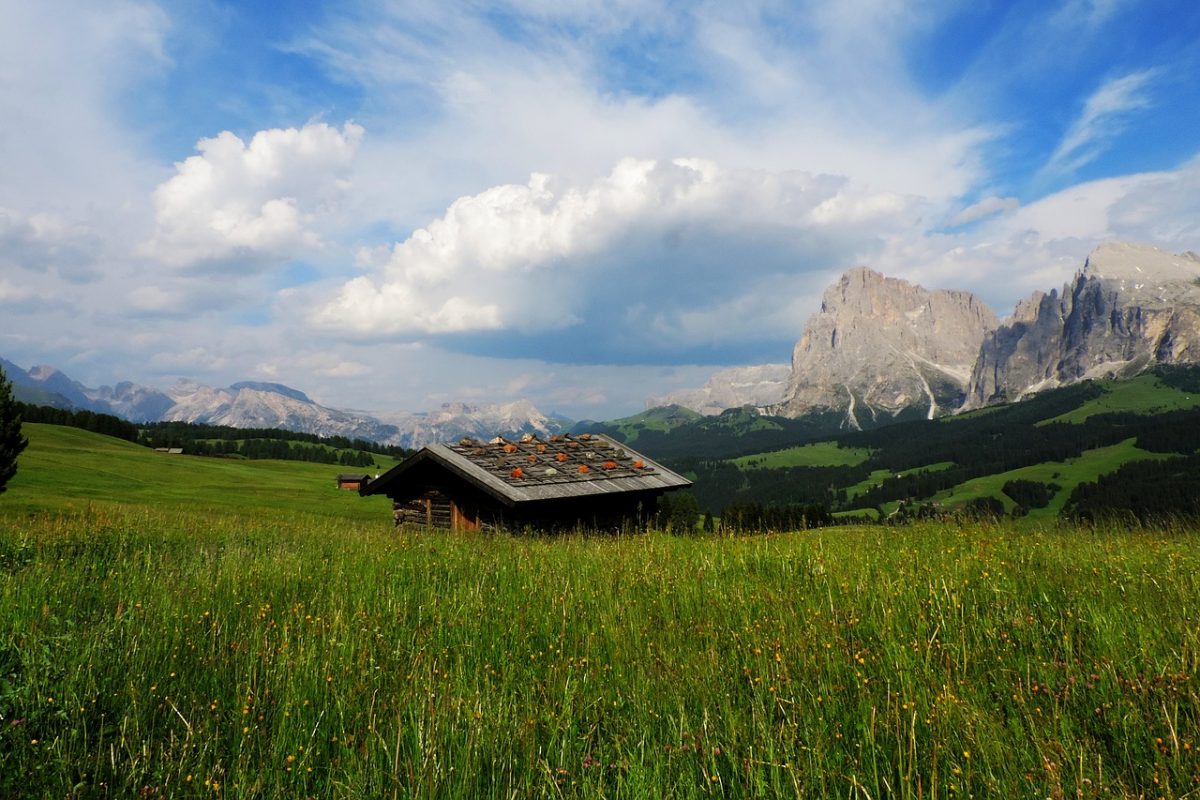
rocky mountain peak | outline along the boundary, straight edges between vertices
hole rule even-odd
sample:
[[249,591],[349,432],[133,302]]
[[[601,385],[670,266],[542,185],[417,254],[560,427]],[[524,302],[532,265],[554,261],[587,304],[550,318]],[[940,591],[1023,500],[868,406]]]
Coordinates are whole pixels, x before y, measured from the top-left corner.
[[234,391],[245,389],[262,392],[277,394],[305,403],[314,402],[303,392],[279,383],[252,381],[242,381],[232,384],[229,388]]
[[679,390],[662,397],[653,397],[647,400],[647,407],[680,406],[708,416],[717,415],[728,409],[749,406],[761,407],[778,404],[784,398],[791,372],[790,364],[761,364],[757,365],[727,368],[714,373],[700,389]]
[[1061,295],[1037,293],[1019,304],[1012,318],[985,339],[971,376],[966,407],[977,407],[996,402],[1016,400],[1035,392],[1089,378],[1135,374],[1153,363],[1200,362],[1200,260],[1190,253],[1176,256],[1149,245],[1110,241],[1095,249]]
[[909,410],[918,410],[927,418],[955,409],[961,404],[973,364],[984,335],[998,325],[997,317],[984,302],[969,292],[953,290],[929,290],[905,280],[887,277],[864,266],[849,270],[825,292],[820,310],[810,318],[795,348],[786,400],[770,410],[792,417],[816,410],[843,410],[848,427],[858,427],[883,415],[890,418]]
[[27,375],[34,380],[40,381],[44,382],[62,374],[58,369],[48,365],[34,365],[27,370]]
[[1082,272],[1083,276],[1107,280],[1149,282],[1190,282],[1200,278],[1200,258],[1190,252],[1178,255],[1172,254],[1150,245],[1126,242],[1110,241],[1099,245],[1086,259]]

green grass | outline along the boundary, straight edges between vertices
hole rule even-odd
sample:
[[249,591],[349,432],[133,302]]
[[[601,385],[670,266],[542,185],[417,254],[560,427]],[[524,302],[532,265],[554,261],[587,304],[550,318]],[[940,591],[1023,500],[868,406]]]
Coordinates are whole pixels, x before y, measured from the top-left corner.
[[362,520],[390,520],[390,503],[384,498],[360,498],[357,493],[335,489],[335,475],[350,468],[304,462],[232,459],[165,454],[121,440],[73,428],[41,424],[26,424],[22,428],[31,445],[18,461],[18,472],[0,499],[0,507],[8,511],[82,511],[92,504],[116,504],[184,509],[214,504],[231,511],[314,514]]
[[[394,531],[359,498],[333,490],[330,471],[307,464],[239,462],[154,457],[87,433],[29,428],[33,444],[21,461],[20,481],[0,501],[0,797],[415,798],[706,797],[1194,797],[1200,782],[1200,625],[1200,531],[1190,527],[1150,530],[1047,528],[931,523],[898,528],[868,526],[732,539],[665,536],[531,538]],[[276,491],[248,494],[236,484],[252,474]]]
[[1032,521],[1055,519],[1061,512],[1075,487],[1081,483],[1095,481],[1102,475],[1113,472],[1126,463],[1137,460],[1167,458],[1169,454],[1152,453],[1135,447],[1135,439],[1131,438],[1115,445],[1086,451],[1078,457],[1062,462],[1047,462],[970,480],[934,496],[933,500],[951,508],[981,497],[994,497],[1004,503],[1005,509],[1010,513],[1015,503],[1002,492],[1003,484],[1012,479],[1024,479],[1048,484],[1055,483],[1062,487],[1054,496],[1046,508],[1031,509],[1028,518]]
[[1190,394],[1164,384],[1155,375],[1142,375],[1131,379],[1102,383],[1106,393],[1065,414],[1037,423],[1042,425],[1054,422],[1080,423],[1097,414],[1116,412],[1128,412],[1142,414],[1153,414],[1194,408],[1200,405],[1200,395]]
[[812,444],[740,457],[731,461],[741,469],[766,469],[796,467],[829,466],[852,466],[864,462],[870,455],[870,450],[859,448],[843,448],[838,446],[836,442],[821,442]]
[[877,521],[879,518],[879,513],[877,509],[873,508],[860,508],[855,509],[833,512],[832,515],[835,519],[858,518],[864,517]]
[[1200,600],[1200,537],[1194,531],[1017,533],[1002,527],[857,528],[739,540],[669,537],[533,539],[393,533],[385,527],[309,515],[279,522],[237,512],[110,508],[0,522],[0,656],[6,675],[0,695],[0,796],[360,797],[708,797],[712,796],[903,797],[1184,796],[1200,776],[1200,692],[1196,687],[1200,633],[1191,612]]

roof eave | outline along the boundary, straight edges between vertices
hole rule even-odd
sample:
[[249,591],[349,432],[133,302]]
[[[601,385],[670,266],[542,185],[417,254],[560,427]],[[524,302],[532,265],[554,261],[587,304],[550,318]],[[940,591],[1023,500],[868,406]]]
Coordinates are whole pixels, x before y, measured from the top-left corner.
[[484,478],[465,469],[438,451],[439,445],[431,445],[424,447],[377,479],[370,481],[359,489],[360,496],[364,496],[385,493],[388,486],[393,483],[418,464],[431,459],[507,505],[512,506],[520,499],[512,497],[491,483],[501,483],[485,473]]

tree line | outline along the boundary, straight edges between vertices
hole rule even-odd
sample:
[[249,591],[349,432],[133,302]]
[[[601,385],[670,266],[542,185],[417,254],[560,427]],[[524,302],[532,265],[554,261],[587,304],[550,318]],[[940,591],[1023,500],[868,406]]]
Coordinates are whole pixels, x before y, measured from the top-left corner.
[[1100,477],[1097,481],[1079,484],[1072,493],[1064,510],[1064,516],[1079,520],[1096,521],[1115,519],[1136,521],[1142,524],[1153,524],[1177,518],[1200,516],[1200,494],[1197,490],[1197,477],[1200,473],[1200,452],[1159,460],[1147,460],[1127,463],[1112,473]]
[[197,440],[186,443],[182,448],[185,454],[205,456],[239,457],[255,460],[261,459],[292,460],[348,466],[367,467],[376,466],[373,453],[355,449],[337,450],[327,446],[276,439],[254,439],[226,440]]
[[355,467],[375,466],[375,454],[382,454],[401,459],[412,453],[404,448],[340,436],[324,436],[272,428],[243,428],[176,421],[136,424],[113,415],[84,410],[68,409],[14,402],[13,406],[23,421],[68,426],[118,438],[152,448],[177,448],[190,455],[305,461]]
[[177,421],[164,421],[143,424],[140,428],[141,442],[153,447],[185,447],[185,452],[189,443],[212,440],[270,440],[324,445],[341,450],[357,450],[387,455],[396,458],[406,458],[412,451],[402,447],[371,442],[363,439],[340,436],[326,436],[274,428],[237,428],[229,426]]

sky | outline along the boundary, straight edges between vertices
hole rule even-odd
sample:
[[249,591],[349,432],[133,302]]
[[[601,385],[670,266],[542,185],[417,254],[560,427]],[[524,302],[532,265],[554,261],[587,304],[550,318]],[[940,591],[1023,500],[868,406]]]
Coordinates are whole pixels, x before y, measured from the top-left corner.
[[427,410],[447,401],[494,403],[523,399],[572,418],[606,419],[640,411],[648,397],[696,386],[724,366],[785,362],[826,287],[850,266],[865,265],[928,287],[973,290],[1004,316],[1022,296],[1067,282],[1097,244],[1110,238],[1146,242],[1174,252],[1200,251],[1200,8],[1193,0],[658,2],[647,0],[376,1],[0,0],[0,355],[23,366],[50,364],[92,387],[125,379],[165,389],[180,378],[222,387],[238,380],[281,381],[332,407],[384,412]]

